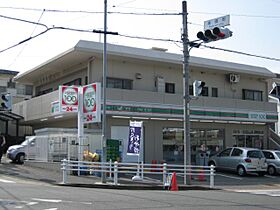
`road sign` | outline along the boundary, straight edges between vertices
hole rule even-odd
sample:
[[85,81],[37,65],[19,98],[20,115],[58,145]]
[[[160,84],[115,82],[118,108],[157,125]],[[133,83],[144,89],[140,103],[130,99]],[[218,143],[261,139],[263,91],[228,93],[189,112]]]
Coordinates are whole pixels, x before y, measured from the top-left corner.
[[97,122],[101,122],[101,84],[99,83],[95,83],[85,86],[83,86],[83,92],[82,90],[83,96],[83,107],[84,119],[84,123],[90,123]]
[[73,86],[59,86],[59,101],[61,106],[60,109],[61,112],[78,112],[78,108],[79,100],[78,101],[79,95],[79,87]]
[[229,25],[230,25],[230,15],[225,15],[227,16],[224,16],[213,19],[205,21],[204,22],[204,29],[205,31],[209,29],[211,30],[212,29],[216,27],[223,27]]

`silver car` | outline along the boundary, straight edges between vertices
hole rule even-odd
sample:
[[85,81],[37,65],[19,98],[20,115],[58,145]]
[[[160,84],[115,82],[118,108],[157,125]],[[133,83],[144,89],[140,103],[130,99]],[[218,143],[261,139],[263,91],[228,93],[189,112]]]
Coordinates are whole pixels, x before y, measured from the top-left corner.
[[256,173],[260,176],[264,176],[267,170],[267,166],[266,159],[263,153],[260,149],[252,148],[234,147],[230,147],[214,155],[209,158],[208,165],[212,165],[216,166],[216,170],[224,170],[238,172],[236,173],[240,176],[244,176],[248,173]]
[[263,150],[263,152],[266,158],[268,166],[267,173],[270,175],[275,175],[280,173],[280,151],[276,150]]

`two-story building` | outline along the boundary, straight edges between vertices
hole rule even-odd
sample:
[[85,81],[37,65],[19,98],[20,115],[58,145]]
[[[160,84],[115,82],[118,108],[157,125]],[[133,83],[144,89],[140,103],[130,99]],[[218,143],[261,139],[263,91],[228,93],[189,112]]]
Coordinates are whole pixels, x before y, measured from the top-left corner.
[[[2,97],[6,95],[9,95],[9,104],[16,103],[28,99],[30,99],[32,94],[32,86],[17,83],[13,81],[13,79],[19,72],[10,70],[0,69],[0,95],[1,99],[0,100],[3,104],[3,100]],[[23,130],[26,133],[28,129],[26,127],[22,130],[20,130],[18,124],[22,117],[14,113],[9,110],[2,107],[2,104],[0,107],[0,132],[10,136],[16,136],[23,135]]]
[[[142,148],[143,152],[142,156],[145,163],[153,160],[183,161],[183,84],[182,55],[170,53],[156,49],[144,49],[108,44],[107,48],[108,62],[106,97],[106,114],[107,118],[106,137],[110,139],[121,139],[124,146],[128,138],[128,128],[130,120],[143,121],[144,133]],[[268,102],[268,91],[267,80],[276,76],[266,68],[195,57],[190,57],[190,84],[196,79],[206,83],[201,96],[190,101],[191,140],[192,162],[195,162],[195,154],[204,144],[208,152],[213,153],[223,148],[233,145],[251,147],[266,148],[270,146],[269,135],[269,125],[277,121],[278,117],[276,104]],[[58,100],[59,95],[58,90],[59,85],[83,85],[98,82],[102,83],[103,57],[103,43],[84,41],[79,41],[74,47],[30,70],[17,76],[15,81],[33,86],[33,98],[16,104],[12,109],[24,118],[23,124],[32,126],[34,130],[44,128],[77,128],[77,116],[73,114],[67,114],[53,115],[51,111],[51,103]],[[95,132],[98,137],[90,141],[101,141],[101,123],[86,125],[87,129]],[[194,92],[191,84],[190,93]]]

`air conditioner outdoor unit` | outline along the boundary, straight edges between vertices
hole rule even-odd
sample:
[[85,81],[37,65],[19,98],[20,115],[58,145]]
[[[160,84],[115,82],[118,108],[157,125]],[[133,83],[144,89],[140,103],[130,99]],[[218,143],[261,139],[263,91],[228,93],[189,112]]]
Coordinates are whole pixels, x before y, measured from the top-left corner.
[[240,75],[235,74],[231,74],[230,73],[229,78],[230,83],[238,83],[240,80]]

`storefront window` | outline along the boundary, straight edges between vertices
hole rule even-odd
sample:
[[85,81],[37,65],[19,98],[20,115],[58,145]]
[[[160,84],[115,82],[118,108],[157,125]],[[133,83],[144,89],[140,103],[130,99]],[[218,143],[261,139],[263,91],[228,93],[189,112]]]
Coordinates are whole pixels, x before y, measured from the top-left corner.
[[[191,147],[191,160],[192,164],[197,164],[197,157],[201,151],[205,153],[209,156],[216,153],[224,148],[224,129],[191,129],[190,133]],[[163,157],[165,161],[170,162],[183,163],[184,159],[184,135],[183,128],[163,128]]]
[[262,148],[263,147],[264,133],[263,131],[251,130],[250,131],[246,130],[234,130],[233,133],[233,138],[235,139],[236,145],[236,146],[241,147]]

